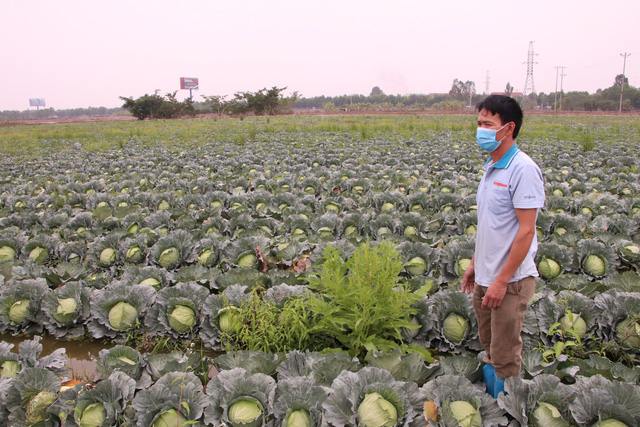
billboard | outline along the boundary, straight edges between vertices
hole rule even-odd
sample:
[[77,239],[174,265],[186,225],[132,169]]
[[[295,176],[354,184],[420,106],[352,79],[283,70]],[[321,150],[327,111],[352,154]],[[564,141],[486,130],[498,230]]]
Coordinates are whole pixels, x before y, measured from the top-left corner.
[[29,101],[29,106],[31,107],[35,106],[37,107],[41,107],[39,106],[45,107],[45,99],[43,98],[30,98]]
[[181,77],[180,80],[180,88],[189,90],[198,89],[199,84],[198,79],[199,78],[187,77]]

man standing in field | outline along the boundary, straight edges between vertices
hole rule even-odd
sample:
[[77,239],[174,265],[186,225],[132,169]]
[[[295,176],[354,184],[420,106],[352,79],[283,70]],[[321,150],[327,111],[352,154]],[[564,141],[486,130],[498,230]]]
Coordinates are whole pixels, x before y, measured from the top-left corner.
[[520,335],[527,307],[535,289],[535,278],[538,274],[534,260],[537,251],[536,222],[538,210],[543,207],[545,198],[542,174],[539,168],[532,159],[518,148],[515,142],[523,121],[523,113],[518,103],[509,96],[491,95],[477,105],[478,117],[477,141],[479,146],[490,154],[477,193],[478,221],[475,251],[473,258],[463,277],[462,292],[472,292],[474,309],[477,315],[480,340],[486,351],[484,372],[487,391],[495,397],[504,389],[504,378],[520,375],[522,356],[522,341]]

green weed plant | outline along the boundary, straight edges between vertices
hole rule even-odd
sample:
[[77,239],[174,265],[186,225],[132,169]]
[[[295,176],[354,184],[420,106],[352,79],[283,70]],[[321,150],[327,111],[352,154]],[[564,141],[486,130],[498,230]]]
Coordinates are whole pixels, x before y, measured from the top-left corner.
[[345,349],[353,356],[364,357],[368,351],[385,351],[402,348],[402,331],[406,328],[413,328],[417,326],[410,322],[410,316],[417,312],[410,307],[421,297],[410,292],[405,285],[398,283],[398,275],[403,267],[399,255],[390,242],[381,242],[377,247],[368,242],[359,247],[348,261],[344,261],[339,250],[329,245],[325,250],[319,276],[309,278],[309,286],[318,292],[319,298],[309,299],[309,309],[319,317],[314,331],[335,339],[340,348]]
[[222,340],[229,346],[235,345],[238,349],[249,350],[259,350],[267,353],[288,352],[297,349],[302,351],[307,350],[315,351],[324,348],[326,341],[310,332],[315,322],[315,317],[307,307],[307,300],[314,297],[310,294],[292,297],[285,302],[282,308],[277,307],[273,302],[262,298],[263,289],[257,288],[252,293],[251,298],[243,303],[235,313],[238,326],[234,333],[223,333]]

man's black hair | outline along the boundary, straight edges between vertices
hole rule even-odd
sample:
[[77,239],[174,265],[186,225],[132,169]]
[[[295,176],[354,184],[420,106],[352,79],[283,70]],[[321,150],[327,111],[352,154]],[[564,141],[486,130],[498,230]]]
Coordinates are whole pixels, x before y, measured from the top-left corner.
[[515,124],[513,135],[514,140],[519,133],[523,120],[523,113],[521,108],[517,101],[509,96],[501,95],[491,95],[476,105],[476,110],[479,112],[484,109],[500,117],[502,126],[513,121]]

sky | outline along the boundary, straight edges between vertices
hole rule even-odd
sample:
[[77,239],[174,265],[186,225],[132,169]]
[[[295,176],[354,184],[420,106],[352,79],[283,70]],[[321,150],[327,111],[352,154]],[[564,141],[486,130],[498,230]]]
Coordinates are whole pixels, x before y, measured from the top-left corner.
[[564,67],[562,90],[591,92],[612,86],[615,76],[623,72],[623,53],[628,53],[625,73],[631,85],[640,86],[640,0],[451,0],[269,0],[1,0],[0,5],[0,110],[28,110],[30,98],[45,98],[47,106],[57,109],[122,106],[120,96],[137,97],[159,90],[161,95],[178,90],[178,99],[184,99],[190,91],[180,90],[180,77],[197,77],[200,85],[193,98],[198,102],[202,95],[227,95],[230,100],[235,92],[286,86],[285,95],[297,91],[302,97],[369,94],[375,85],[387,94],[448,93],[454,79],[474,81],[477,93],[491,92],[503,91],[508,82],[518,91],[524,90],[530,41],[536,54],[532,77],[536,92],[554,92],[561,79],[557,67]]

